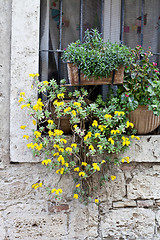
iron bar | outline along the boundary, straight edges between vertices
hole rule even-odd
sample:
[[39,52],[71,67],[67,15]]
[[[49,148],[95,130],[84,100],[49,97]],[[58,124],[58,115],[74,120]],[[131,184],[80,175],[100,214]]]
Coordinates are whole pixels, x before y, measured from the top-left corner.
[[144,23],[144,0],[141,0],[141,33],[140,40],[140,44],[143,48],[143,37]]
[[101,22],[100,31],[102,35],[103,38],[104,32],[104,0],[101,0],[101,5],[100,18]]
[[81,42],[82,42],[83,36],[83,0],[80,0],[80,28],[79,37]]
[[121,20],[120,33],[120,43],[123,44],[123,39],[124,25],[124,0],[121,0]]
[[65,51],[63,50],[58,49],[56,50],[39,50],[39,52],[55,52],[60,53],[58,52],[62,53]]
[[[59,9],[60,13],[59,18],[59,49],[60,51],[62,48],[62,16],[63,12],[62,14],[63,4],[63,0],[60,0],[59,3]],[[61,75],[61,52],[59,51],[58,54],[58,83],[60,83]]]
[[[81,42],[82,42],[83,36],[83,0],[80,0],[80,26],[79,37]],[[81,83],[80,74],[80,69],[78,69],[78,73],[79,85]]]

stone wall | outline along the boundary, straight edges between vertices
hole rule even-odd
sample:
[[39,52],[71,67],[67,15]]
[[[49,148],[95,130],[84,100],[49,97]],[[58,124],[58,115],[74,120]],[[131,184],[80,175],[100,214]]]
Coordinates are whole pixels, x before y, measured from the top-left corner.
[[[126,154],[132,159],[130,164],[123,164],[119,167],[115,167],[110,170],[117,176],[116,180],[107,182],[105,187],[99,190],[95,196],[99,198],[101,203],[97,206],[94,202],[86,206],[73,199],[73,195],[72,191],[73,187],[72,179],[68,176],[59,177],[46,169],[38,160],[33,159],[22,140],[22,136],[19,127],[25,119],[28,124],[28,116],[24,113],[23,117],[20,117],[17,103],[20,91],[25,90],[29,93],[29,89],[28,74],[37,70],[38,62],[38,35],[39,1],[35,0],[22,1],[16,0],[1,0],[0,5],[1,14],[0,17],[0,41],[1,45],[0,54],[0,97],[0,185],[0,240],[92,240],[96,239],[101,240],[156,240],[160,239],[160,143],[160,136],[142,136],[140,142],[134,142],[130,150]],[[46,193],[45,188],[40,188],[36,190],[31,189],[31,185],[36,182],[44,179],[44,187],[48,186],[54,187],[58,182],[64,193],[64,201],[56,205],[54,199]],[[28,46],[32,43],[32,51]],[[25,29],[25,34],[21,37]]]
[[[73,199],[73,183],[71,177],[67,176],[63,176],[61,180],[58,175],[51,172],[39,163],[15,163],[7,164],[0,171],[1,184],[0,195],[0,239],[4,240],[13,240],[17,239],[22,240],[56,240],[60,239],[73,240],[93,239],[122,240],[160,239],[160,156],[153,162],[150,156],[146,157],[147,150],[150,148],[150,154],[155,155],[156,149],[149,143],[156,140],[160,145],[160,137],[142,137],[138,145],[139,149],[142,143],[150,138],[148,145],[148,149],[139,152],[136,156],[144,155],[141,162],[134,160],[130,164],[125,163],[118,167],[114,167],[111,171],[117,176],[116,180],[107,182],[105,187],[99,190],[94,197],[99,197],[100,203],[98,207],[94,202],[87,205],[80,204],[78,200]],[[64,193],[64,200],[56,204],[54,198],[46,193],[45,186],[55,187],[58,182]],[[44,180],[44,187],[34,190],[30,187],[33,183]],[[134,157],[135,150],[133,145],[130,151]]]

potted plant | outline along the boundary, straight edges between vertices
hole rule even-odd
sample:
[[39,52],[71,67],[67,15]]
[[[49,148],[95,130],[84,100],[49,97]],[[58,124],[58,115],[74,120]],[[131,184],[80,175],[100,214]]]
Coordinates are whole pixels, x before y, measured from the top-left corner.
[[[68,62],[67,67],[68,65],[68,74],[71,85],[76,85],[80,83],[80,85],[87,85],[110,84],[112,83],[117,84],[123,83],[124,71],[124,66],[128,63],[129,59],[129,49],[125,46],[115,43],[108,42],[104,42],[100,34],[96,29],[86,30],[84,38],[82,43],[79,39],[74,43],[69,44],[67,48],[65,48],[62,58],[65,62]],[[80,77],[80,82],[78,81]]]
[[151,62],[149,58],[153,55],[150,48],[146,52],[139,44],[136,48],[131,50],[131,64],[125,67],[125,74],[123,86],[119,86],[118,94],[122,101],[126,106],[130,113],[129,114],[130,121],[133,122],[139,134],[143,134],[148,133],[152,131],[157,128],[160,124],[160,82],[159,78],[160,74],[157,67],[157,63]]

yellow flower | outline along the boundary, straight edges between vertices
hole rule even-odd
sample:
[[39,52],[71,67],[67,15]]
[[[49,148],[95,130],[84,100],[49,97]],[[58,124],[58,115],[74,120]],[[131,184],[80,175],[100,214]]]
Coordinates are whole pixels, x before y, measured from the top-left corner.
[[125,146],[126,144],[126,146],[130,145],[130,143],[129,138],[122,137],[123,141],[122,145]]
[[72,149],[73,148],[76,148],[77,146],[77,144],[71,144]]
[[122,117],[125,113],[121,111],[122,112],[118,111],[115,111],[114,114],[120,116],[122,115]]
[[48,124],[54,125],[52,124],[54,123],[53,120],[48,120]]
[[87,163],[86,162],[82,162],[82,166],[87,166]]
[[69,164],[67,163],[64,164],[66,165],[64,166],[69,167]]
[[62,94],[58,94],[57,97],[58,99],[63,98],[64,98],[64,93],[60,93]]
[[65,159],[61,160],[61,164],[64,165],[65,165],[65,160],[63,160]]
[[60,171],[60,169],[59,169],[56,171],[57,175]]
[[80,187],[80,184],[78,184],[77,183],[76,188]]
[[36,124],[36,120],[34,120],[32,121],[35,126]]
[[51,190],[51,193],[57,192],[56,191],[55,187],[54,189]]
[[113,182],[116,178],[116,176],[112,175],[111,178],[111,179]]
[[108,114],[107,113],[104,117],[107,119],[111,119],[112,117],[112,115]]
[[94,149],[93,145],[91,145],[90,144],[89,149],[93,151]]
[[68,147],[65,149],[67,152],[72,152],[72,148]]
[[64,161],[64,157],[61,155],[60,154],[57,160],[57,161],[61,162],[59,161]]
[[134,126],[134,124],[129,122],[130,121],[127,121],[126,128],[130,128],[129,127],[133,128]]
[[98,163],[93,163],[92,165],[94,170],[100,171],[100,167],[96,164]]
[[28,135],[24,135],[23,138],[29,139],[29,136]]
[[28,126],[24,125],[23,125],[19,128],[24,129]]
[[71,107],[67,107],[69,108],[64,109],[64,113],[65,113],[71,110]]
[[25,101],[23,97],[20,97],[18,101],[20,103],[24,101]]
[[39,152],[43,147],[42,142],[39,146],[36,146],[36,148]]
[[54,191],[56,195],[60,195],[58,194],[63,192],[62,189],[57,189],[55,188],[51,190],[51,193],[54,193]]
[[34,144],[31,142],[32,143],[27,144],[27,148],[32,148],[33,149],[34,148]]
[[32,185],[32,188],[37,189],[38,187],[42,187],[42,182],[38,183],[36,183]]
[[57,153],[54,153],[53,156],[59,156],[59,155],[58,151]]
[[51,159],[47,159],[42,161],[42,165],[47,165],[52,162]]
[[61,168],[60,170],[60,174],[63,175],[64,171],[64,168]]
[[134,137],[138,140],[140,140],[140,138],[136,136]]
[[111,134],[121,133],[120,132],[119,130],[111,130]]
[[80,176],[84,177],[85,175],[85,173],[84,172],[80,172],[79,175]]
[[25,96],[25,92],[21,92],[20,95],[21,97]]
[[59,148],[59,145],[55,144],[52,146],[55,148]]
[[77,102],[74,102],[74,105],[80,107],[81,107],[81,103]]
[[122,160],[123,164],[126,160],[127,163],[131,162],[129,160],[129,157],[124,157]]
[[57,105],[57,107],[59,107],[64,105],[64,104],[63,100],[62,102],[58,102],[58,100],[55,105]]
[[65,139],[60,139],[60,142],[63,142],[65,145],[67,142],[67,140]]
[[103,129],[107,127],[104,125],[99,125],[98,127],[101,131],[105,130]]
[[93,126],[97,127],[98,125],[98,123],[95,119],[92,124],[92,126]]
[[76,111],[75,110],[71,110],[73,111],[71,112],[73,116],[76,116]]
[[24,109],[22,108],[27,107],[27,105],[21,105],[21,109]]
[[62,130],[54,129],[54,134],[52,135],[56,136],[60,136],[64,133],[63,132]]
[[75,168],[74,167],[74,171],[75,171],[79,172],[79,170],[80,172],[79,167]]
[[53,136],[54,134],[51,130],[48,132],[49,136]]
[[58,189],[58,190],[61,194],[63,192],[62,189]]
[[43,81],[43,83],[45,86],[49,84],[49,82],[47,81]]
[[95,203],[99,203],[99,200],[97,199],[95,199]]
[[75,125],[72,127],[76,129],[77,127],[77,125]]
[[106,162],[105,160],[102,160],[101,163],[102,164]]
[[38,110],[42,110],[42,108],[44,105],[41,100],[41,98],[39,98],[37,102],[33,107],[33,110],[37,111]]
[[39,138],[41,135],[41,133],[37,131],[35,131],[34,134],[36,137],[37,138]]
[[64,152],[64,149],[62,148],[58,148],[59,153],[60,152]]
[[102,147],[101,145],[100,145],[97,146],[101,151]]
[[95,137],[96,137],[100,136],[100,133],[95,133]]
[[131,136],[132,139],[135,138],[138,140],[140,140],[140,138],[136,136],[132,135]]
[[114,140],[111,138],[109,138],[108,141],[111,142],[112,145],[114,145]]
[[37,74],[29,74],[29,76],[35,78],[33,77],[38,77],[39,76],[38,72]]
[[74,194],[74,198],[77,199],[78,199],[78,194]]
[[27,104],[26,107],[29,108],[30,108],[30,104]]

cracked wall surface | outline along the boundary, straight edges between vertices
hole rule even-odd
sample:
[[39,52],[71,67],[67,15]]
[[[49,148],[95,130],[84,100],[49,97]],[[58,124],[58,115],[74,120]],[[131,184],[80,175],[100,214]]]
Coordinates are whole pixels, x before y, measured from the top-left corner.
[[[20,1],[18,0],[1,0],[0,5],[1,14],[0,17],[0,43],[1,43],[0,56],[0,168],[0,240],[87,240],[159,240],[160,238],[160,136],[142,136],[139,142],[135,141],[130,149],[125,155],[130,157],[131,164],[124,163],[119,167],[114,166],[111,170],[117,177],[115,181],[108,181],[104,187],[93,193],[94,197],[98,197],[100,201],[99,205],[92,203],[86,206],[73,199],[73,195],[72,191],[74,187],[72,178],[68,176],[59,177],[46,169],[39,163],[40,159],[33,159],[32,155],[28,152],[24,143],[22,137],[19,127],[24,120],[28,124],[28,116],[24,113],[20,115],[20,110],[17,103],[20,91],[24,90],[30,95],[28,74],[37,71],[38,62],[39,10],[39,0]],[[45,186],[54,186],[58,181],[64,192],[64,199],[61,203],[57,204],[51,196],[47,194],[44,188],[33,190],[31,187],[32,183],[45,179]]]

